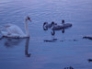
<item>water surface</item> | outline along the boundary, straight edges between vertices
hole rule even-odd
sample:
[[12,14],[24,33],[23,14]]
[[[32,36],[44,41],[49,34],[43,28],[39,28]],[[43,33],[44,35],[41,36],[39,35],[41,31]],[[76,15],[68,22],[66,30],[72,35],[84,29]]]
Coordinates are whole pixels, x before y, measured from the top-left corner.
[[[0,39],[0,69],[63,69],[66,67],[72,66],[75,69],[91,69],[92,67],[92,63],[89,63],[88,60],[90,57],[92,60],[92,41],[90,40],[83,39],[82,37],[86,35],[92,35],[92,1],[90,0],[76,0],[78,1],[71,0],[67,1],[69,0],[39,0],[41,1],[35,0],[1,0],[0,3],[0,26],[7,23],[12,23],[18,25],[25,33],[24,24],[24,18],[25,20],[26,16],[30,16],[32,20],[32,22],[28,24],[31,38],[29,39],[14,39],[6,38]],[[65,33],[62,33],[62,31],[57,31],[54,37],[57,38],[57,41],[53,42],[44,42],[44,40],[52,40],[53,37],[51,35],[51,30],[45,31],[44,31],[42,26],[45,21],[49,23],[50,23],[53,21],[54,21],[59,24],[61,24],[61,20],[64,19],[65,21],[73,24],[73,26],[65,31]]]

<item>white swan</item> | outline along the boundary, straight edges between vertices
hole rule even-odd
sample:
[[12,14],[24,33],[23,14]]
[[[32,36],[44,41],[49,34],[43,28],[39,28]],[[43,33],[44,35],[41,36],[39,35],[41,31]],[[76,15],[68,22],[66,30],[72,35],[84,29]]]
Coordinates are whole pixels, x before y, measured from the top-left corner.
[[31,21],[30,17],[27,17],[25,20],[25,28],[26,34],[20,29],[21,28],[16,25],[12,24],[5,24],[0,32],[1,32],[2,36],[7,37],[11,37],[16,38],[14,37],[23,38],[30,37],[28,27],[28,22],[27,24],[28,20]]

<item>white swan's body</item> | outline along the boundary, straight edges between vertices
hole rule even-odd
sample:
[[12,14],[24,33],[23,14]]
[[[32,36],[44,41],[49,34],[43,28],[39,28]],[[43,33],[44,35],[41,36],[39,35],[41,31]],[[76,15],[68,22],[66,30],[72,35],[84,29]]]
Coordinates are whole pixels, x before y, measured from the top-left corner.
[[29,37],[29,34],[27,21],[31,19],[28,17],[27,17],[25,21],[25,27],[26,33],[25,33],[20,29],[21,28],[16,25],[12,24],[5,24],[3,28],[0,32],[1,32],[2,36],[7,37],[14,37],[12,38],[17,37],[22,38]]
[[0,32],[4,35],[2,36],[11,37],[25,37],[27,35],[25,34],[24,33],[17,25],[11,24],[9,24],[5,25],[10,27],[5,27],[3,31]]

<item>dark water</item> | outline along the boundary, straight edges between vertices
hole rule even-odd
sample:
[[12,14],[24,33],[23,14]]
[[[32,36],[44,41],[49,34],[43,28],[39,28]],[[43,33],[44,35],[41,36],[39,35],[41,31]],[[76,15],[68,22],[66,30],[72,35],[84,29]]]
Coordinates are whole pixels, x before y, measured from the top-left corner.
[[[30,16],[32,20],[32,21],[29,25],[30,34],[31,38],[29,39],[14,39],[6,38],[0,39],[0,69],[65,69],[63,68],[68,67],[72,66],[75,69],[92,69],[92,63],[89,63],[88,60],[89,58],[92,59],[92,41],[90,40],[82,39],[83,36],[88,35],[92,35],[92,1],[90,0],[75,0],[77,1],[71,0],[1,0],[0,3],[0,26],[7,23],[12,23],[17,25],[21,27],[20,28],[24,30],[24,20],[26,16]],[[53,42],[44,42],[44,40],[51,40],[52,38],[51,34],[51,30],[47,31],[43,31],[42,24],[46,21],[50,23],[50,22],[54,21],[59,24],[60,24],[62,19],[66,20],[65,21],[73,24],[72,28],[65,30],[65,34],[61,33],[63,31],[57,31],[54,37],[57,38],[57,41]]]

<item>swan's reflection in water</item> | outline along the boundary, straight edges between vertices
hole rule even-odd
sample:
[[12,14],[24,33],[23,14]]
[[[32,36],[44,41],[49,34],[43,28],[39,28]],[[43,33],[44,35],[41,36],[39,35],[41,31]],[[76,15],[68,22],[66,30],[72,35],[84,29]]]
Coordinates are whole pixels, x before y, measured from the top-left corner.
[[4,44],[6,47],[10,47],[17,46],[22,40],[21,39],[9,38],[5,38],[5,40],[6,40]]
[[2,37],[4,38],[0,39],[0,41],[3,41],[4,39],[4,46],[6,46],[8,48],[12,47],[17,46],[22,42],[23,42],[24,39],[25,41],[25,53],[26,57],[30,57],[31,55],[28,51],[30,38],[21,39],[19,38],[8,38]]
[[28,38],[26,39],[25,48],[25,55],[28,57],[32,56],[30,55],[32,54],[28,53],[29,42],[30,38]]

